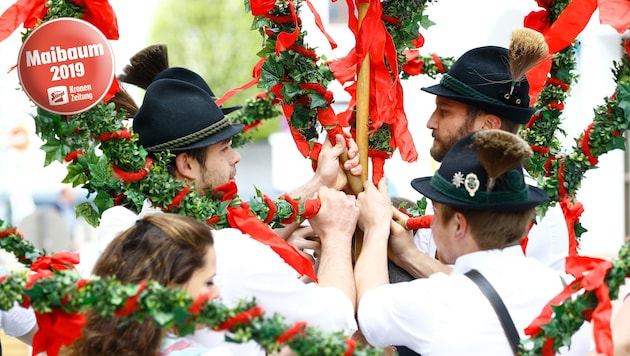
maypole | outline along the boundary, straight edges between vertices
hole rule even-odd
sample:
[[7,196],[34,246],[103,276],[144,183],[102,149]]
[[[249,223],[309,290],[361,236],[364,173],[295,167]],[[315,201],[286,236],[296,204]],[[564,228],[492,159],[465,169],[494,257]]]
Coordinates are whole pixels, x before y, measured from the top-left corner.
[[[357,87],[356,124],[356,140],[359,151],[359,161],[364,169],[361,176],[361,181],[366,181],[368,178],[368,148],[369,144],[368,131],[368,121],[370,94],[370,56],[367,52],[358,72]],[[370,4],[368,0],[364,0],[359,3],[358,8],[358,29],[360,34],[362,24]],[[356,194],[362,190],[356,191],[353,186],[354,193]]]

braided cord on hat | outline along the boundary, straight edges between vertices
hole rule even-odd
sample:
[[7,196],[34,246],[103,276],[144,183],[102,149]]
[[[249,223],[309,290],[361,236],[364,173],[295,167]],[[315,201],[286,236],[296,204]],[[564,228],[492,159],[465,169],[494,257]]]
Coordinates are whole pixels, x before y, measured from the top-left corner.
[[471,197],[467,190],[463,186],[457,187],[450,181],[441,176],[439,173],[435,173],[431,179],[430,184],[435,190],[447,197],[458,201],[464,203],[474,204],[482,206],[486,204],[504,203],[511,202],[523,202],[528,201],[529,195],[529,189],[525,183],[521,189],[508,191],[492,191],[488,192],[481,190],[476,191],[474,197]]
[[468,85],[460,81],[447,73],[442,76],[440,83],[441,85],[457,93],[457,94],[464,95],[471,98],[476,99],[482,100],[488,102],[500,105],[505,105],[505,103],[488,96],[474,89]]
[[210,135],[212,135],[220,131],[230,125],[229,121],[227,117],[223,117],[221,120],[211,125],[200,130],[179,138],[145,148],[148,150],[161,150],[171,148],[176,148],[196,142]]

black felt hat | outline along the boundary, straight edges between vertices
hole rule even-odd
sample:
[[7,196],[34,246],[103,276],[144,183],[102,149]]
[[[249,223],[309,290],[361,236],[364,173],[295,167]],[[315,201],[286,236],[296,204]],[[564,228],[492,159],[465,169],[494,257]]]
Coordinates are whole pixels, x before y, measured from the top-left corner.
[[[175,79],[182,80],[197,86],[207,92],[211,96],[213,100],[217,100],[217,98],[205,80],[198,74],[188,69],[181,67],[170,67],[157,74],[154,80],[165,79]],[[238,106],[231,106],[229,107],[219,106],[222,112],[226,115],[242,108],[239,104]]]
[[242,131],[244,125],[240,124],[233,125],[215,103],[206,91],[191,83],[175,79],[160,79],[153,82],[147,87],[143,102],[133,120],[133,129],[139,136],[139,144],[151,153],[169,150],[173,153],[177,153],[192,149],[205,147],[227,139]]
[[531,150],[525,141],[515,135],[502,130],[482,130],[470,134],[462,138],[449,150],[436,173],[431,177],[416,178],[411,183],[413,188],[428,198],[439,203],[459,208],[493,211],[522,211],[535,207],[548,200],[548,196],[543,190],[525,183],[522,165],[522,159],[532,154]]
[[442,77],[439,84],[421,89],[426,92],[478,107],[501,118],[524,124],[529,121],[535,110],[530,107],[529,84],[526,78],[513,80],[510,69],[508,49],[495,46],[486,46],[470,50],[462,55]]

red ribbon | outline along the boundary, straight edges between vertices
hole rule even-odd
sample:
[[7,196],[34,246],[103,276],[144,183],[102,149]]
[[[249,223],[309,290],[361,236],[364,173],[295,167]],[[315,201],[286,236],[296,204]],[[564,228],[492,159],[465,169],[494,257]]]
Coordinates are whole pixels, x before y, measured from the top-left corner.
[[17,234],[17,228],[13,228],[1,231],[0,232],[0,238],[3,238],[10,235]]
[[[612,336],[610,326],[610,320],[612,308],[608,287],[603,280],[613,265],[612,262],[602,259],[583,256],[570,256],[566,258],[566,270],[577,278],[570,284],[559,294],[550,301],[544,308],[540,316],[535,319],[525,330],[525,334],[534,337],[542,331],[542,325],[549,323],[553,314],[552,305],[558,305],[575,293],[583,289],[586,291],[594,291],[599,302],[592,314],[593,329],[597,352],[612,356],[613,352]],[[549,345],[553,345],[553,338],[548,338],[546,342],[546,346],[543,352],[544,356],[553,355],[553,350]]]
[[247,323],[253,319],[262,315],[264,311],[262,307],[257,305],[252,308],[248,310],[238,314],[226,320],[218,326],[215,330],[230,330],[237,325]]
[[588,159],[590,164],[595,167],[598,163],[598,160],[592,153],[590,149],[589,140],[590,142],[590,134],[592,129],[594,125],[594,122],[588,126],[579,142],[579,146]]
[[131,314],[137,310],[138,306],[138,300],[142,292],[146,289],[147,285],[145,281],[142,281],[139,285],[136,293],[128,299],[123,307],[115,311],[115,315],[119,317],[123,317]]
[[304,201],[304,211],[302,215],[303,219],[307,220],[315,216],[319,211],[321,207],[321,201],[318,199],[309,199]]
[[82,151],[72,151],[65,156],[64,161],[67,162],[71,162],[77,159],[79,155],[83,155],[86,153]]
[[208,301],[212,299],[212,294],[210,293],[203,293],[198,297],[196,298],[189,309],[189,312],[194,315],[199,315],[201,309],[203,305],[207,304]]
[[102,141],[106,141],[114,139],[131,139],[131,134],[127,128],[123,128],[122,130],[116,132],[110,133],[104,133],[95,137],[96,140]]
[[598,0],[598,7],[600,23],[609,25],[616,29],[619,34],[623,34],[630,26],[630,2],[626,0]]
[[320,16],[319,13],[318,13],[310,0],[305,0],[306,3],[309,8],[313,14],[315,22],[315,23],[318,28],[326,38],[328,41],[332,49],[336,49],[337,48],[337,44],[327,32],[324,27]]
[[231,89],[228,91],[221,97],[214,102],[218,105],[221,105],[232,97],[239,92],[246,89],[251,87],[259,81],[262,71],[262,66],[266,60],[265,58],[261,58],[254,67],[252,75],[253,75],[253,79],[239,87]]
[[303,332],[306,327],[307,323],[303,321],[298,321],[300,322],[297,322],[283,333],[277,337],[275,341],[279,344],[283,344],[287,341],[292,339],[298,335]]
[[55,309],[51,312],[47,313],[35,313],[37,320],[38,330],[34,336],[32,345],[33,349],[32,355],[38,355],[44,352],[49,356],[57,356],[62,345],[70,345],[81,336],[82,329],[86,322],[86,318],[85,314],[70,314],[63,310],[59,309]]
[[247,203],[243,202],[236,206],[227,207],[227,219],[231,227],[237,228],[254,239],[268,246],[280,256],[283,260],[297,271],[301,275],[307,276],[317,282],[317,278],[315,274],[313,264],[294,247],[281,238],[271,230],[269,226],[264,223],[252,213]]
[[100,30],[104,34],[107,39],[114,40],[118,40],[119,38],[117,19],[113,9],[107,0],[71,0],[76,4],[84,8],[84,14],[82,19],[92,24]]
[[292,18],[295,25],[295,29],[293,33],[282,32],[277,36],[276,43],[276,56],[279,57],[281,51],[284,51],[290,47],[294,44],[298,37],[300,32],[300,28],[298,24],[299,21],[295,9],[293,2],[289,1],[288,3]]
[[412,230],[425,229],[430,228],[431,223],[433,219],[433,215],[424,215],[422,216],[409,218],[406,223],[407,227],[408,230]]
[[263,199],[267,205],[268,209],[267,215],[264,221],[267,225],[268,224],[273,220],[277,211],[277,208],[274,203],[272,199],[266,195],[263,195]]
[[422,69],[424,62],[419,55],[419,50],[415,49],[407,49],[402,52],[406,59],[406,63],[402,65],[402,70],[406,72],[407,74],[412,75],[418,75],[424,73]]
[[281,221],[282,224],[289,224],[295,221],[299,211],[299,203],[291,198],[288,194],[284,193],[280,198],[284,200],[289,203],[292,207],[292,214],[287,218]]
[[573,200],[567,196],[560,200],[560,206],[564,215],[568,230],[569,236],[569,256],[573,256],[577,255],[578,242],[576,238],[575,226],[579,221],[579,219],[584,210],[582,203]]
[[353,353],[355,349],[357,342],[355,339],[350,338],[345,340],[345,343],[347,347],[347,349],[344,353],[344,356],[351,356]]
[[152,166],[152,159],[147,157],[146,163],[144,168],[137,172],[128,172],[123,170],[117,166],[113,162],[111,165],[115,175],[120,179],[126,182],[133,182],[138,181],[145,178],[149,172]]
[[30,270],[36,272],[44,270],[61,271],[61,270],[74,269],[74,266],[80,262],[80,258],[78,253],[64,252],[59,252],[51,256],[47,256],[43,255],[38,257],[31,265]]
[[190,185],[186,185],[182,190],[175,195],[171,203],[166,206],[167,211],[179,206],[183,200],[184,200],[188,193],[190,189]]
[[231,201],[236,196],[238,192],[238,188],[235,181],[228,181],[228,182],[222,185],[215,188],[214,190],[215,194],[218,193],[222,193],[221,200],[222,201]]

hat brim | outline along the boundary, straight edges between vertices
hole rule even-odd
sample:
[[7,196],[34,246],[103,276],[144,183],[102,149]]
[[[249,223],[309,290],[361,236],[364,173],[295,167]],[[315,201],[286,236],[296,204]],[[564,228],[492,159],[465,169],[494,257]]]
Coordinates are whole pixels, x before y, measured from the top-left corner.
[[176,147],[163,149],[153,150],[146,150],[151,153],[162,152],[167,150],[175,154],[190,150],[197,149],[209,146],[225,140],[230,138],[239,133],[243,131],[244,125],[242,124],[233,124],[235,125],[230,125],[221,131],[217,133],[207,137],[201,140],[188,145],[183,147]]
[[225,107],[221,106],[220,109],[224,115],[227,115],[235,111],[242,109],[242,105],[238,105],[236,106]]
[[520,124],[525,124],[529,122],[535,111],[534,108],[524,108],[508,105],[501,105],[461,95],[439,84],[427,87],[422,87],[421,90],[435,95],[440,96],[477,107],[502,118],[516,122]]
[[535,186],[528,185],[528,201],[516,201],[495,202],[487,204],[480,202],[476,202],[472,204],[468,202],[462,202],[446,196],[435,189],[431,184],[431,177],[420,177],[412,180],[411,185],[415,190],[433,201],[457,208],[463,208],[477,210],[515,212],[527,210],[535,207],[549,200],[549,197],[545,191]]

